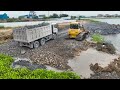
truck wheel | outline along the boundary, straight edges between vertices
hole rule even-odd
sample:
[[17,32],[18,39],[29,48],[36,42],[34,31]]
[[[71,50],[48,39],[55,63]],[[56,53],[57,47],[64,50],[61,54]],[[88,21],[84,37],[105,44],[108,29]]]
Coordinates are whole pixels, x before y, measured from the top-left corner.
[[36,41],[34,43],[34,48],[38,48],[40,44],[38,43],[40,42]]
[[52,38],[54,41],[57,37],[57,34],[52,34]]
[[43,37],[40,41],[41,46],[43,46],[45,43],[46,41]]

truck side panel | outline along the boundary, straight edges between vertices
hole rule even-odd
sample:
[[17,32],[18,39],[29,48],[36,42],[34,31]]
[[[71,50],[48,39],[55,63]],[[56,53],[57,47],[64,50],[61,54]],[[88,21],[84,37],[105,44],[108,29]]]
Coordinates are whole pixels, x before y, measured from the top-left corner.
[[45,26],[33,29],[29,30],[27,30],[27,38],[28,42],[32,42],[38,39],[42,38],[51,34],[52,34],[52,30],[50,26],[49,24],[49,26]]
[[17,29],[13,30],[13,39],[16,41],[27,42],[27,37],[26,30],[24,29]]

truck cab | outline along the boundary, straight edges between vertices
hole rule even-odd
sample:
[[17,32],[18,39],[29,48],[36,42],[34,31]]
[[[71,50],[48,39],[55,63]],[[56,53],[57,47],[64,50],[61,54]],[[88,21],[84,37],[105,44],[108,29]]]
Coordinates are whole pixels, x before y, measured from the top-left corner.
[[58,30],[56,26],[56,23],[52,23],[51,25],[52,29],[52,33],[55,34],[59,33],[58,32]]

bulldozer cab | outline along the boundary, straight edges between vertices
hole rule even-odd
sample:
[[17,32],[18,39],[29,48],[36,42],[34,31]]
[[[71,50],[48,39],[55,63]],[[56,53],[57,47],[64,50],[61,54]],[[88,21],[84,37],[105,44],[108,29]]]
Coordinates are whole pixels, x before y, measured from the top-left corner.
[[70,23],[70,29],[79,29],[80,25],[79,27],[79,23]]
[[77,29],[84,30],[83,24],[82,26],[79,22],[74,22],[70,24],[70,29]]
[[78,24],[70,24],[70,29],[79,29],[80,28]]
[[88,34],[84,28],[83,25],[82,25],[78,22],[74,22],[70,23],[70,29],[68,31],[68,37],[71,38],[76,38],[76,40],[81,40],[85,39],[86,35]]

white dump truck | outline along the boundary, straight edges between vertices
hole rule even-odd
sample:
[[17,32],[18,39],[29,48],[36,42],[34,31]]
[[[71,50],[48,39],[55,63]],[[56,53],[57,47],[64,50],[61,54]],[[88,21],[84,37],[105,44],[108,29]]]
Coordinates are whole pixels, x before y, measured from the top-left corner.
[[44,45],[46,41],[53,39],[56,39],[58,31],[58,30],[55,26],[56,24],[47,23],[43,23],[41,24],[29,26],[26,26],[19,28],[14,29],[13,32],[13,37],[14,41],[18,42],[20,46],[26,46],[30,48],[37,48],[41,45]]

